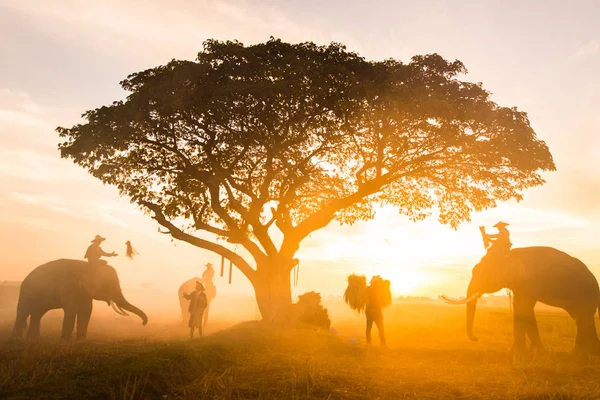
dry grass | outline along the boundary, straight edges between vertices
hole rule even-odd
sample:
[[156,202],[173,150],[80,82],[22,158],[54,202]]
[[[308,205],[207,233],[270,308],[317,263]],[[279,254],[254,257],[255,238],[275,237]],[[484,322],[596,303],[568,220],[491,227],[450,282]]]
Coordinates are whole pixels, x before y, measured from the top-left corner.
[[[428,304],[399,304],[386,312],[387,333],[390,349],[377,347],[367,348],[364,343],[363,317],[332,317],[337,334],[307,330],[271,330],[259,323],[244,323],[192,342],[184,338],[184,330],[174,325],[150,331],[131,325],[128,333],[113,333],[113,340],[106,340],[112,334],[108,327],[85,343],[56,345],[56,330],[49,329],[45,339],[37,343],[4,342],[0,350],[0,392],[5,398],[192,399],[208,398],[231,399],[409,399],[591,399],[600,398],[600,359],[580,360],[570,355],[575,327],[567,315],[552,313],[537,313],[541,334],[550,354],[524,361],[514,361],[509,351],[513,335],[508,309],[481,308],[476,318],[476,330],[481,339],[477,344],[469,342],[464,332],[464,308]],[[352,338],[360,339],[359,345],[352,345]]]

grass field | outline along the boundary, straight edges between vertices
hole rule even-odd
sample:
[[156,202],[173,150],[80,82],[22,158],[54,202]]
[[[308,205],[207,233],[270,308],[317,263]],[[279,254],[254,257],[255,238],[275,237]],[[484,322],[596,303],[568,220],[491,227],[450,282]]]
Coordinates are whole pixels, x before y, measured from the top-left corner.
[[304,329],[272,330],[260,323],[250,322],[234,325],[221,321],[212,324],[212,333],[201,339],[187,340],[184,329],[171,320],[157,320],[142,328],[137,320],[123,319],[117,324],[97,319],[92,323],[89,341],[79,343],[57,345],[58,321],[48,322],[43,326],[43,338],[37,343],[11,342],[6,339],[10,327],[4,327],[0,351],[0,397],[14,399],[46,398],[149,399],[187,399],[208,398],[231,399],[406,399],[593,399],[600,398],[600,359],[579,360],[570,355],[575,332],[574,323],[563,313],[537,312],[541,336],[550,353],[540,357],[515,361],[509,351],[512,340],[512,323],[508,308],[480,308],[476,317],[476,333],[481,339],[476,343],[470,342],[465,335],[464,307],[407,303],[396,304],[385,313],[389,349],[379,348],[376,332],[374,345],[371,349],[364,344],[363,317],[346,314],[332,318],[336,333]]

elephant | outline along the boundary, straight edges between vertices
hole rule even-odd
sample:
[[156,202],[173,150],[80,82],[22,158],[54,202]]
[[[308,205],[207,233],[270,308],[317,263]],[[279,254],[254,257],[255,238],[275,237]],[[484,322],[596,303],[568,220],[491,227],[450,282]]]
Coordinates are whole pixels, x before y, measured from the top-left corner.
[[580,354],[600,354],[600,343],[596,334],[595,313],[599,307],[600,297],[599,285],[595,277],[585,264],[578,259],[553,247],[519,247],[511,250],[508,257],[495,254],[486,254],[472,270],[472,277],[468,286],[466,299],[460,300],[452,300],[445,296],[442,297],[451,304],[467,304],[467,335],[473,342],[479,339],[472,334],[477,300],[483,293],[494,293],[505,287],[513,291],[514,352],[519,353],[526,352],[526,335],[530,339],[533,350],[543,352],[544,348],[541,342],[533,307],[538,302],[564,309],[576,321],[577,331],[574,352]]
[[40,321],[44,314],[53,309],[64,309],[64,316],[61,339],[70,340],[77,319],[77,340],[85,339],[92,311],[93,300],[105,301],[118,313],[122,315],[129,315],[124,310],[129,311],[139,316],[144,326],[149,320],[144,312],[127,301],[122,293],[118,276],[116,270],[107,264],[90,264],[86,261],[69,259],[58,259],[39,266],[29,273],[22,283],[20,289],[15,326],[13,332],[13,337],[19,338],[26,327],[28,316],[30,321],[27,338],[32,339],[38,338],[40,334]]
[[207,324],[211,301],[216,297],[216,287],[212,281],[207,282],[201,278],[195,277],[186,281],[179,287],[178,292],[179,300],[181,311],[181,319],[183,323],[187,323],[187,319],[189,300],[187,300],[183,297],[183,293],[192,293],[195,289],[195,285],[196,281],[202,282],[204,286],[206,291],[207,301],[207,306],[204,312],[203,319],[203,327],[206,328]]

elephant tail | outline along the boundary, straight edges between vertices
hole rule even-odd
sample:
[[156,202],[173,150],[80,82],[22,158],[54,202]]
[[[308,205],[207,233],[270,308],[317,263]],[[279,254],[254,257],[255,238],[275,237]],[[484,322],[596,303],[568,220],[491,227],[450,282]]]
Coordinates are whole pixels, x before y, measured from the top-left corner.
[[13,336],[18,338],[22,336],[23,330],[25,330],[27,326],[27,320],[30,314],[30,313],[21,301],[20,298],[17,307],[17,312],[16,319],[13,331]]

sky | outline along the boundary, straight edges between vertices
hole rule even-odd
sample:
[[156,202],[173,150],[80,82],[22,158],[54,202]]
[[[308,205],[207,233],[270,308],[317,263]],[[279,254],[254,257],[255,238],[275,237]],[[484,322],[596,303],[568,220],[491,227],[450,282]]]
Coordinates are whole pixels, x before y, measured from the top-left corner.
[[[439,224],[434,218],[414,224],[392,209],[381,209],[374,220],[345,227],[333,223],[312,235],[301,244],[299,284],[293,291],[296,295],[313,289],[325,295],[341,295],[349,273],[379,274],[391,281],[394,294],[420,296],[459,295],[465,292],[472,267],[484,253],[478,225],[490,227],[499,220],[510,223],[511,238],[515,246],[543,245],[556,247],[584,261],[600,277],[600,210],[597,206],[600,183],[600,80],[596,74],[600,67],[600,3],[596,1],[376,1],[246,1],[70,0],[42,1],[0,0],[0,280],[19,281],[38,265],[57,258],[82,258],[91,239],[98,233],[107,238],[102,248],[122,254],[110,262],[118,271],[124,288],[144,286],[175,293],[180,283],[200,274],[206,261],[220,266],[220,257],[159,233],[155,222],[110,187],[89,176],[81,167],[59,157],[56,126],[71,126],[82,121],[81,113],[124,98],[125,94],[118,83],[129,74],[166,63],[173,59],[195,59],[205,39],[238,40],[246,44],[264,42],[272,36],[291,42],[342,43],[371,61],[392,58],[408,61],[415,54],[437,53],[449,60],[460,59],[469,70],[466,80],[482,82],[498,104],[526,111],[539,138],[547,142],[558,170],[544,175],[547,184],[526,191],[524,201],[503,203],[498,208],[472,215],[472,220],[455,230]],[[231,286],[226,277],[216,279],[220,295],[252,293],[251,285],[235,270]],[[124,257],[125,241],[129,239],[142,255],[132,261]]]

